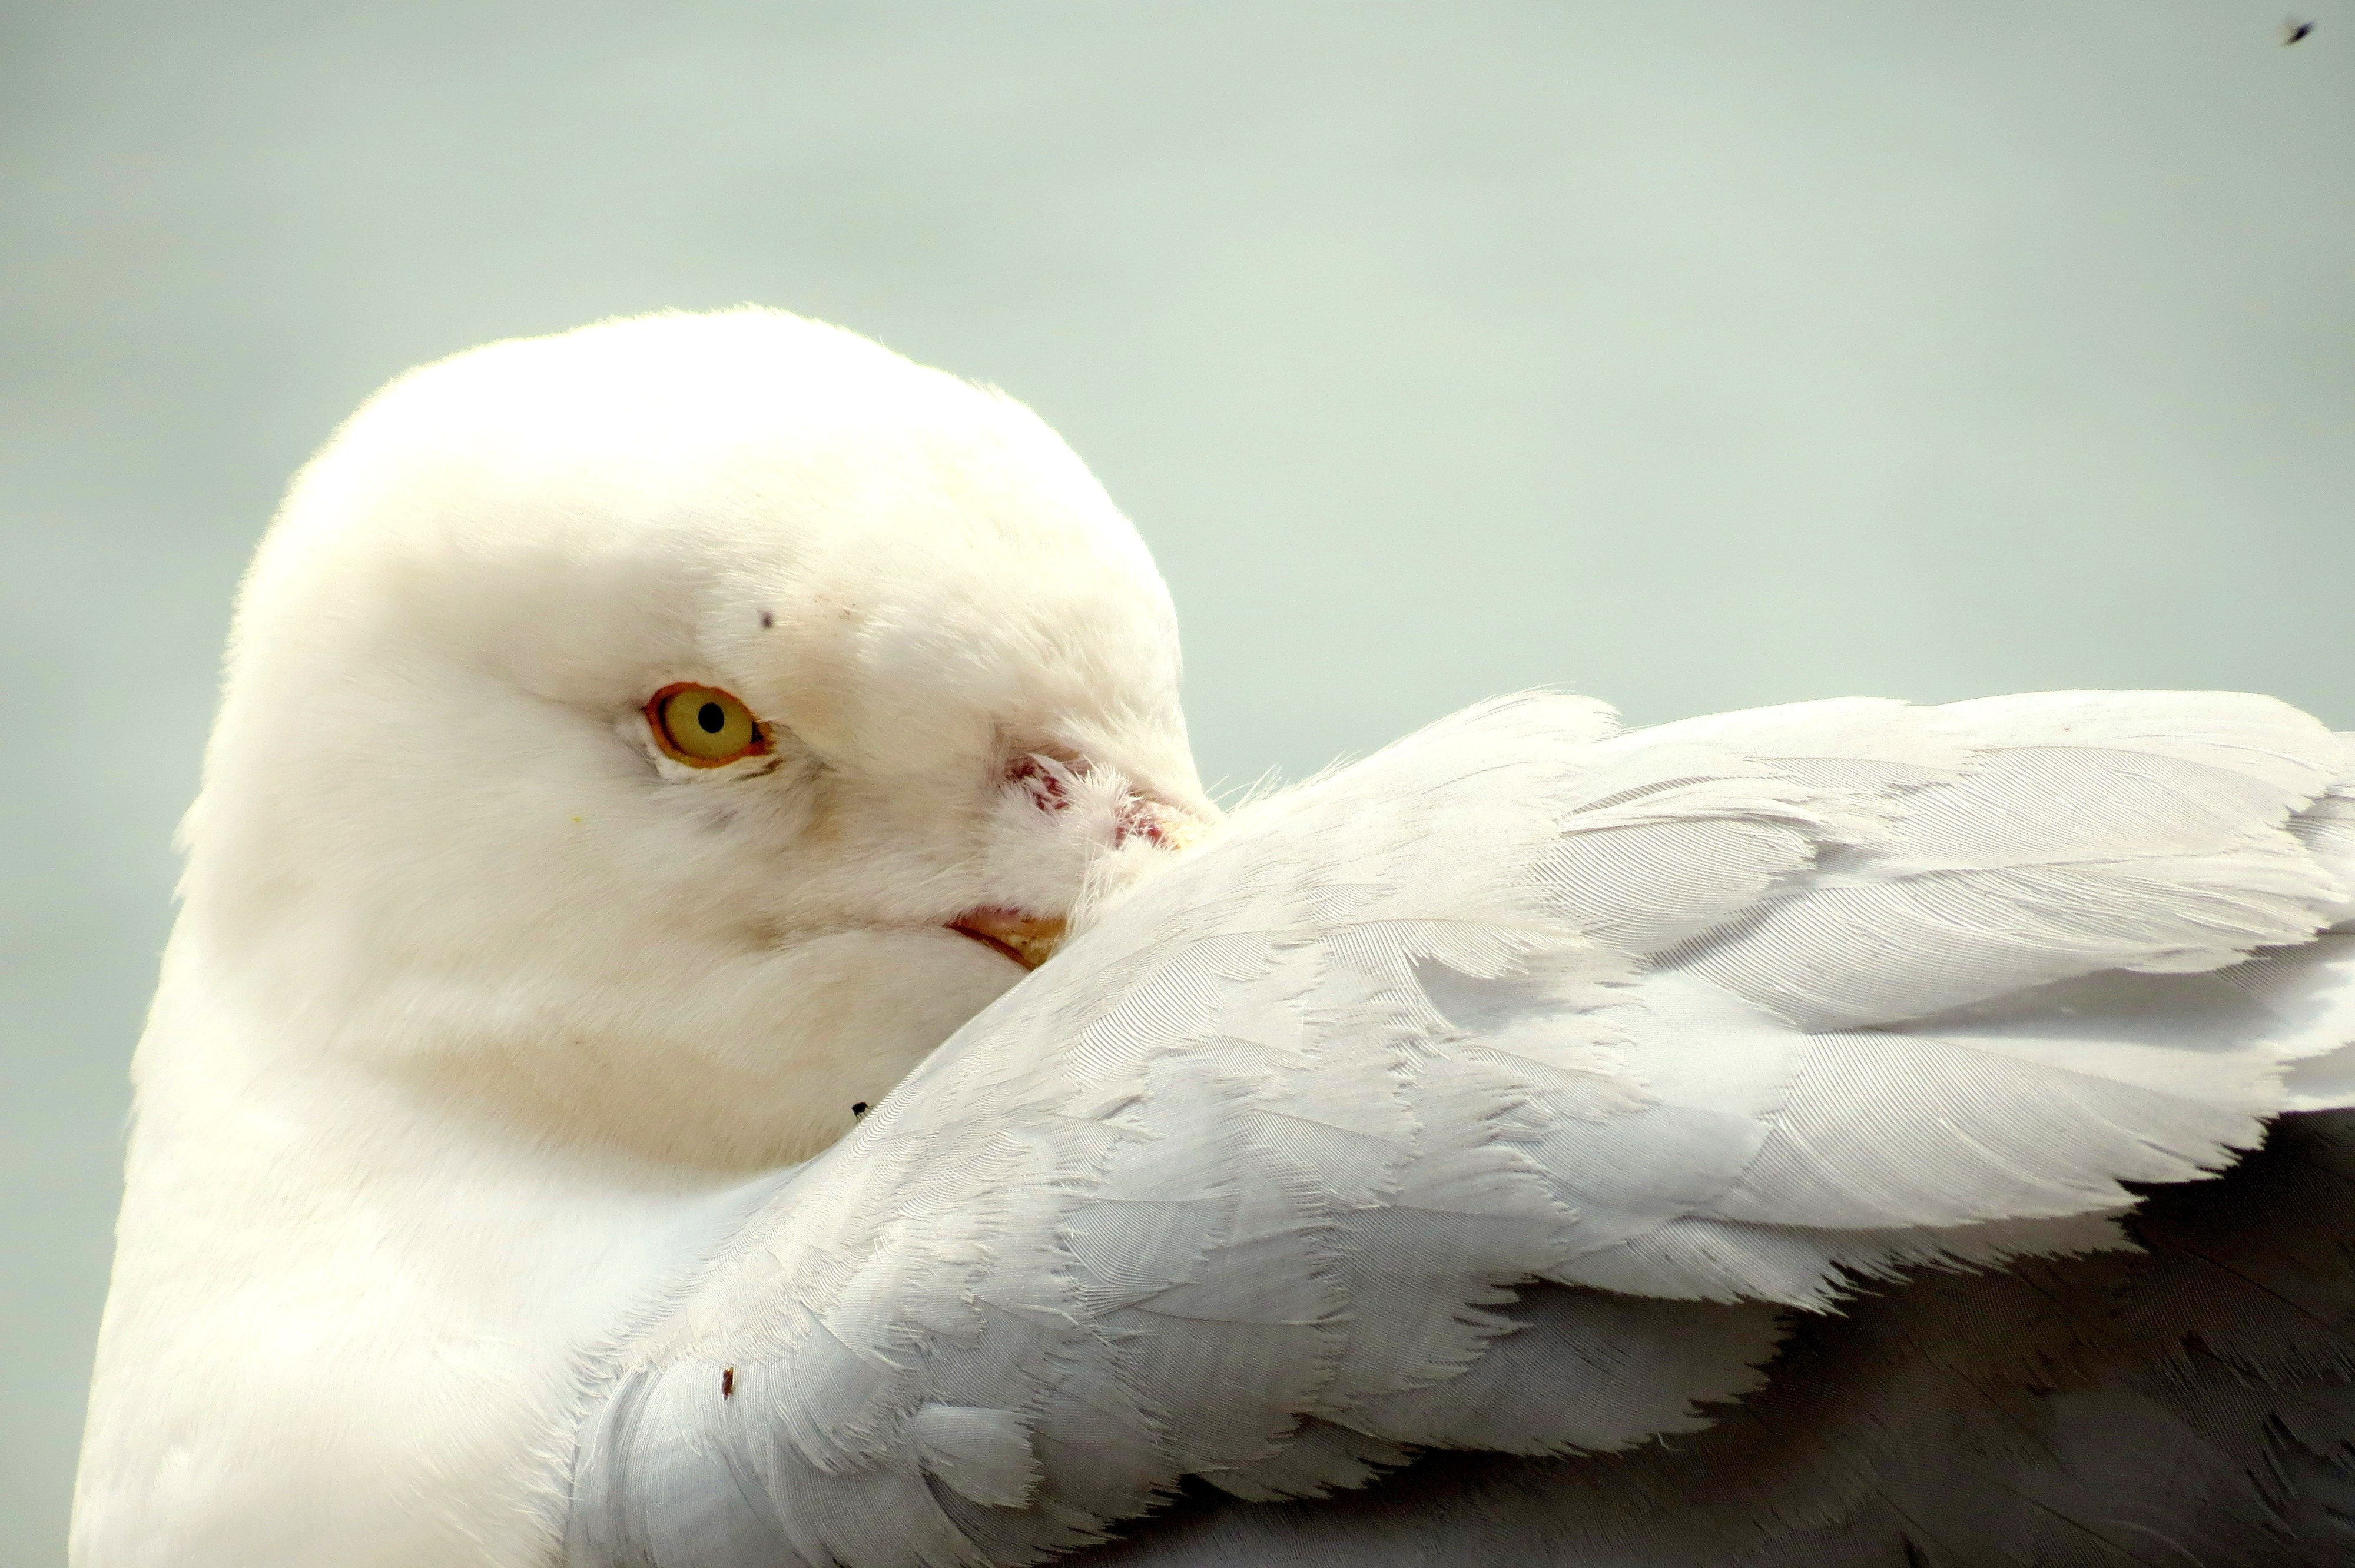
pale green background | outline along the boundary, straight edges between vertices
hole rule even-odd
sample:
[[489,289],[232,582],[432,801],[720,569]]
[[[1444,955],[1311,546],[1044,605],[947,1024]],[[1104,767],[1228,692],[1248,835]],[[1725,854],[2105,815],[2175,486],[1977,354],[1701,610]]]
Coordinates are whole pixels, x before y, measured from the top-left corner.
[[105,1262],[128,1055],[168,916],[171,825],[192,789],[233,582],[284,476],[363,394],[403,366],[483,340],[652,308],[765,301],[837,320],[1029,400],[1092,461],[1159,553],[1187,622],[1192,712],[1207,773],[1234,781],[1367,748],[1481,694],[1568,682],[1649,718],[1859,690],[1929,699],[2065,683],[2265,688],[2354,725],[2355,0],[2315,4],[2315,37],[2280,48],[2278,5],[2214,0],[1244,5],[70,4],[11,0],[0,15],[0,503],[5,513],[7,1001],[0,1560],[54,1565]]

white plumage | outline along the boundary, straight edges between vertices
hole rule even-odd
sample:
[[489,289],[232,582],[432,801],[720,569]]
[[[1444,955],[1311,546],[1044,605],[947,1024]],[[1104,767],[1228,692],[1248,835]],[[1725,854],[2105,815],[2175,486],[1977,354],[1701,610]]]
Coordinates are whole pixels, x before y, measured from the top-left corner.
[[[2060,694],[1948,705],[1822,702],[1622,733],[1598,704],[1541,695],[1495,702],[1220,821],[1186,756],[1171,612],[1142,547],[1068,451],[1027,412],[825,327],[749,311],[623,323],[476,352],[395,383],[300,478],[247,586],[173,942],[139,1065],[139,1118],[76,1515],[79,1563],[649,1564],[666,1568],[1024,1563],[1060,1550],[1107,1563],[2330,1563],[2355,1546],[2355,748],[2283,704],[2229,694]],[[735,693],[774,747],[714,768],[675,761],[640,708],[680,681]],[[1014,917],[1074,934],[1036,975],[966,936]]]

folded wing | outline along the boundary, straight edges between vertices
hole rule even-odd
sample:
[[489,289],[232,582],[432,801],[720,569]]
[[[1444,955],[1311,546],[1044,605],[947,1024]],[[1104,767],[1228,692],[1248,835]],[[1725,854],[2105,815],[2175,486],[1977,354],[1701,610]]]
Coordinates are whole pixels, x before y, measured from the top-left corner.
[[1748,1393],[1781,1334],[1774,1303],[1823,1309],[1856,1281],[1921,1262],[1982,1262],[2111,1246],[2133,1182],[2182,1181],[2222,1167],[2284,1107],[2339,1104],[2355,1017],[2339,937],[2355,832],[2345,744],[2282,704],[2233,694],[2068,694],[1922,709],[1870,701],[1805,705],[1612,736],[1607,712],[1571,698],[1526,697],[1472,710],[1334,777],[1254,808],[944,1044],[837,1147],[789,1177],[658,1319],[615,1350],[576,1463],[568,1544],[582,1564],[1014,1563],[1098,1539],[1191,1477],[1255,1499],[1356,1486],[1423,1445],[1536,1455],[1608,1450],[1708,1425],[1701,1405]]

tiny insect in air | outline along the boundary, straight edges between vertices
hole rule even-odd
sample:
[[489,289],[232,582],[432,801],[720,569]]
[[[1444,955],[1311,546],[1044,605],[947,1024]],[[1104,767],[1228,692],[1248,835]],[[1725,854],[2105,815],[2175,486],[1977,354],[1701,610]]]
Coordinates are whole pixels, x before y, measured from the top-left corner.
[[2315,30],[2316,23],[2293,17],[2284,21],[2282,42],[2284,47],[2295,45],[2307,37]]

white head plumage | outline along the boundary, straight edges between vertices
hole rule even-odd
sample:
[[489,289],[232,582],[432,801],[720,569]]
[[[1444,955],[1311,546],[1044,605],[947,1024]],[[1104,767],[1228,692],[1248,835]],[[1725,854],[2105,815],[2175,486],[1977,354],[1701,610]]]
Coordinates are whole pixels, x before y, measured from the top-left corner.
[[[705,1229],[739,1174],[807,1157],[1039,959],[1051,935],[1164,861],[1186,827],[1210,818],[1185,743],[1174,613],[1143,543],[1063,442],[1023,407],[824,324],[749,309],[635,319],[477,349],[400,377],[361,409],[297,479],[245,582],[202,793],[186,819],[184,903],[136,1068],[139,1114],[78,1501],[78,1552],[87,1563],[295,1561],[346,1526],[371,1539],[349,1562],[508,1561],[546,1531],[515,1507],[566,1421],[573,1353]],[[380,1490],[432,1497],[395,1538],[345,1509],[341,1477],[381,1466]]]

